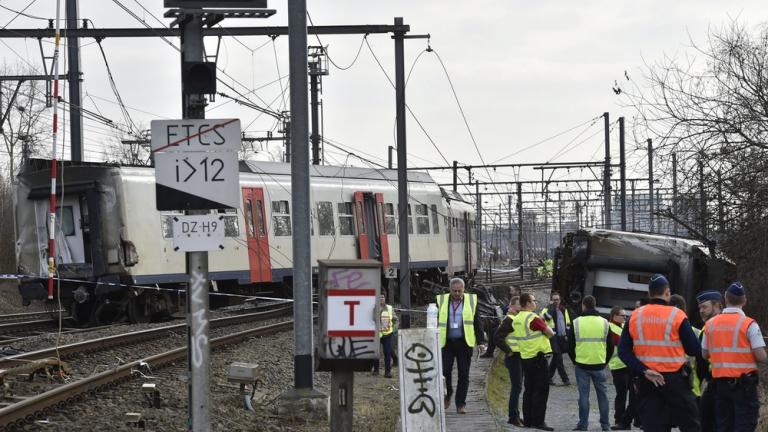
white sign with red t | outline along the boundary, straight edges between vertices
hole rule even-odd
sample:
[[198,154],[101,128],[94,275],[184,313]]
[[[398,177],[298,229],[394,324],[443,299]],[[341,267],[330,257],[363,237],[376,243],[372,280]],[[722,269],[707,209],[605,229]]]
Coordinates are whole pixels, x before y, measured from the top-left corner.
[[332,337],[374,337],[376,333],[376,324],[374,318],[376,303],[376,294],[375,289],[333,289],[326,292],[328,297],[327,336]]
[[[319,329],[317,352],[320,362],[317,370],[328,370],[333,367],[334,362],[345,361],[345,367],[357,367],[349,360],[373,360],[379,357],[379,339],[381,307],[379,303],[379,294],[381,287],[381,263],[373,260],[320,260],[319,265]],[[359,362],[360,370],[370,370],[370,362]]]

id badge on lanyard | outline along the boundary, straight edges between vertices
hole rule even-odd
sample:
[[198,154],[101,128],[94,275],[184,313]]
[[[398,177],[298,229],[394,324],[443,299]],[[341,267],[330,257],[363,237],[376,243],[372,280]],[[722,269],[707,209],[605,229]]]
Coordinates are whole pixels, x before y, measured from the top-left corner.
[[[451,304],[453,320],[451,320],[451,324],[450,324],[452,329],[458,329],[459,327],[459,323],[456,319],[456,312],[459,307],[460,306],[463,306],[463,303],[459,303],[459,306],[458,306],[454,307],[453,304]],[[463,313],[462,315],[462,320],[463,318]],[[462,310],[463,312],[463,307]]]

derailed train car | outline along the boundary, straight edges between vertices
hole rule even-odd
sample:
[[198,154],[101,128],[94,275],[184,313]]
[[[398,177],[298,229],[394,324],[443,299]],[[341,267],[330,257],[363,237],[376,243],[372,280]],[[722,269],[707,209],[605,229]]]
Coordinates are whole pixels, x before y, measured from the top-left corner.
[[[183,300],[182,290],[186,281],[185,254],[173,251],[171,219],[182,212],[156,211],[154,169],[110,164],[65,162],[59,173],[58,187],[59,203],[56,243],[58,280],[56,286],[71,314],[83,322],[100,322],[124,315],[135,321],[175,312]],[[208,254],[212,291],[243,295],[274,293],[290,297],[292,277],[291,188],[290,164],[266,162],[240,162],[241,209],[219,210],[227,229],[224,249]],[[383,263],[383,278],[395,276],[399,261],[397,174],[395,170],[329,166],[311,167],[311,249],[313,262],[319,259],[375,258]],[[443,283],[452,275],[471,277],[476,270],[473,206],[457,193],[441,189],[427,173],[409,172],[409,203],[407,211],[413,286],[429,281]],[[46,299],[50,161],[32,159],[18,179],[16,188],[17,254],[21,296],[27,302]],[[211,303],[228,298],[216,295]],[[144,287],[165,288],[154,292]]]
[[655,273],[662,273],[669,279],[672,292],[684,296],[689,310],[685,312],[695,321],[698,317],[695,300],[697,292],[713,289],[722,290],[735,276],[735,266],[725,259],[712,256],[708,247],[696,240],[670,236],[596,229],[583,229],[566,235],[563,245],[556,250],[554,263],[553,290],[559,292],[564,299],[571,299],[574,292],[577,299],[589,294],[596,298],[598,310],[606,315],[614,305],[630,310],[634,309],[636,301],[646,297],[650,276]]

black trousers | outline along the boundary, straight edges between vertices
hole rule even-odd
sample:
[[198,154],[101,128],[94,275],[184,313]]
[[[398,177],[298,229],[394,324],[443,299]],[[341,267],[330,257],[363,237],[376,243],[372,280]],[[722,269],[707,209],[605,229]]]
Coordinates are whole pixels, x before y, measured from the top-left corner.
[[446,398],[449,399],[453,395],[452,376],[454,361],[457,363],[458,373],[458,380],[455,401],[457,407],[466,406],[466,398],[469,382],[469,373],[473,349],[467,345],[464,339],[447,339],[446,344],[442,349],[443,373],[445,379],[447,394]]
[[549,366],[549,381],[552,381],[556,370],[557,371],[563,383],[569,383],[569,378],[563,362],[562,356],[568,351],[567,341],[565,337],[561,336],[555,336],[549,339],[550,341],[553,353]]
[[[707,380],[705,386],[699,401],[699,407],[702,429],[701,427],[702,432],[716,432],[716,387],[713,381]],[[703,381],[701,385],[705,385]]]
[[611,372],[616,393],[614,404],[614,420],[616,425],[631,425],[633,421],[636,417],[635,410],[636,399],[634,390],[632,387],[632,371],[627,367],[621,369],[613,370]]
[[636,377],[634,381],[637,388],[637,407],[644,432],[666,432],[671,430],[671,425],[675,425],[683,432],[698,432],[702,429],[699,420],[699,412],[695,396],[691,390],[688,378],[680,372],[664,373],[665,382],[663,386],[657,387],[643,376]]
[[523,422],[526,427],[538,426],[545,423],[545,418],[549,392],[549,386],[547,361],[543,354],[539,354],[537,357],[522,360],[522,365],[524,380],[523,405]]
[[756,375],[750,380],[715,379],[715,403],[717,415],[716,424],[717,432],[752,432],[756,429],[760,405],[758,397],[758,380]]
[[[392,345],[393,333],[391,334],[380,337],[380,343],[384,357],[385,369],[385,373],[390,375],[392,366],[393,354]],[[374,372],[379,373],[379,363],[377,360],[374,365]]]

